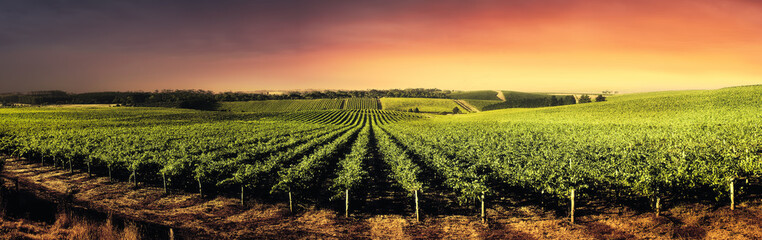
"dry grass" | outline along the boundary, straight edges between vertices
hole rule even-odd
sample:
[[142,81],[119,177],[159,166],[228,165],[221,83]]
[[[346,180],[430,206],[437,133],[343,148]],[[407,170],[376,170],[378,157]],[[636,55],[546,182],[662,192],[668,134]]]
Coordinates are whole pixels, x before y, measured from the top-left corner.
[[68,214],[60,213],[56,216],[56,221],[51,225],[46,225],[42,223],[30,222],[22,219],[18,220],[0,219],[0,239],[37,239],[41,240],[54,239],[79,240],[138,240],[143,239],[140,230],[135,224],[129,223],[122,229],[117,229],[110,220],[103,223],[98,223],[80,218],[74,217]]

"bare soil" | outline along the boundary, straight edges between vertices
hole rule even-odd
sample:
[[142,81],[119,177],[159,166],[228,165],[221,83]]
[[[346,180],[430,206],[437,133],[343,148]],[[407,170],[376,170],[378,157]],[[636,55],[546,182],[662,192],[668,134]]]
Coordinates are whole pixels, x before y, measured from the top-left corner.
[[497,97],[503,101],[506,101],[504,94],[501,90],[495,90],[497,93]]
[[[494,200],[500,204],[488,205],[486,222],[480,221],[475,210],[473,216],[463,215],[426,215],[421,222],[416,222],[412,214],[355,214],[346,219],[341,212],[304,206],[295,213],[289,212],[287,203],[263,203],[253,199],[242,206],[236,198],[223,197],[203,198],[193,193],[178,193],[164,196],[162,188],[146,186],[134,190],[130,183],[121,182],[111,183],[104,177],[88,178],[86,173],[71,173],[50,167],[18,160],[8,160],[3,174],[8,177],[18,178],[23,188],[29,188],[44,195],[68,199],[77,204],[100,211],[173,228],[180,238],[205,239],[576,239],[762,239],[762,201],[745,199],[732,211],[726,206],[717,206],[701,203],[687,203],[667,207],[658,218],[651,212],[638,211],[627,207],[605,207],[582,201],[576,224],[572,224],[553,210],[545,210],[538,206],[523,204],[511,204],[511,200]],[[44,239],[51,230],[42,223],[0,219],[0,234],[32,234],[23,238]]]

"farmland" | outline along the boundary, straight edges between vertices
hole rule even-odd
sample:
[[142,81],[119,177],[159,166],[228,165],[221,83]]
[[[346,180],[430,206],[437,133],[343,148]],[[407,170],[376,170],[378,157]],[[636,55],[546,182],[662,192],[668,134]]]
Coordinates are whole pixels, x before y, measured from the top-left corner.
[[419,202],[424,196],[436,194],[468,206],[471,215],[487,218],[483,206],[490,208],[490,201],[520,192],[540,202],[549,202],[569,211],[575,199],[594,198],[642,203],[657,213],[676,201],[709,199],[723,205],[735,206],[734,196],[745,193],[747,180],[756,181],[762,169],[762,86],[749,86],[713,90],[666,92],[622,95],[605,102],[528,109],[520,108],[450,116],[407,113],[398,111],[420,106],[422,112],[450,111],[458,106],[452,99],[379,99],[383,109],[379,111],[377,99],[331,100],[304,100],[327,108],[303,108],[284,103],[273,110],[250,113],[235,111],[202,111],[160,108],[0,108],[0,150],[6,155],[22,157],[33,163],[129,183],[134,186],[161,186],[165,192],[180,191],[197,193],[203,196],[234,195],[242,201],[276,196],[293,210],[297,201],[320,205],[330,196],[331,201],[343,203],[340,211],[346,215],[362,211],[354,206],[372,194],[366,186],[381,184],[400,193],[396,196],[408,204],[404,214],[416,219],[423,215],[448,213],[421,211],[436,202]]
[[470,99],[466,99],[462,101],[464,101],[468,102],[470,104],[475,107],[479,110],[485,110],[485,107],[504,102],[501,100],[484,100]]
[[457,91],[450,94],[449,95],[450,98],[457,99],[462,99],[483,100],[502,100],[496,96],[499,94],[495,91],[489,90],[483,90],[481,91]]
[[452,113],[453,109],[457,107],[462,112],[467,112],[467,110],[462,108],[454,101],[450,99],[439,99],[417,98],[381,98],[380,100],[384,110],[405,111],[418,108],[420,112],[435,113]]
[[225,102],[221,104],[220,109],[235,112],[282,112],[305,111],[325,110],[332,109],[342,109],[345,101],[344,99],[317,99],[315,100],[271,100],[259,101],[237,102]]

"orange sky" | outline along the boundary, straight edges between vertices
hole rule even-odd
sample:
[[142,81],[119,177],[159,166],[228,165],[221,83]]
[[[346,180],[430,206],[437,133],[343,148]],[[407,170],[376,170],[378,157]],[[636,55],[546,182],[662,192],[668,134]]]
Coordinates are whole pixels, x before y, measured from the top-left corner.
[[168,7],[142,14],[168,23],[165,28],[126,24],[117,21],[83,30],[89,38],[62,36],[63,41],[40,41],[25,45],[10,41],[12,46],[0,49],[8,54],[1,58],[0,88],[14,90],[61,89],[71,91],[180,89],[196,88],[218,91],[242,91],[262,89],[380,89],[417,87],[470,90],[489,89],[552,92],[616,90],[626,92],[678,89],[698,89],[762,83],[762,2],[750,0],[696,1],[630,1],[618,0],[596,1],[452,1],[413,1],[386,4],[382,1],[359,4],[346,1],[329,1],[326,7],[309,1],[300,5],[268,6],[278,14],[247,14],[245,6],[238,10],[220,10],[224,16],[201,21],[196,18],[210,13],[176,9]]

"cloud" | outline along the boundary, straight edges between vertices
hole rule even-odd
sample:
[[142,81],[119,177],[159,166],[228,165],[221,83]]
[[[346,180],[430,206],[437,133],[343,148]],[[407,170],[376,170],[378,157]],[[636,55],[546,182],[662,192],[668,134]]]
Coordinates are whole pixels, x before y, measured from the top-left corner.
[[[674,77],[698,69],[709,71],[723,71],[735,74],[758,74],[762,48],[762,4],[754,0],[700,1],[614,0],[476,0],[472,1],[452,0],[427,1],[419,0],[386,0],[204,1],[199,0],[149,1],[50,0],[46,1],[0,1],[0,84],[5,89],[34,89],[40,86],[62,86],[74,91],[85,86],[98,86],[88,90],[131,87],[123,83],[131,81],[139,89],[172,87],[183,88],[192,81],[199,84],[191,87],[214,88],[215,84],[226,85],[225,89],[235,89],[235,84],[251,86],[266,82],[271,88],[297,88],[306,83],[319,87],[338,88],[351,82],[354,87],[387,85],[377,83],[381,78],[398,84],[413,83],[417,86],[437,87],[437,78],[455,76],[479,78],[496,88],[504,77],[539,76],[552,80],[556,75],[544,75],[523,71],[523,75],[506,72],[504,68],[543,69],[563,69],[572,63],[577,68],[567,82],[575,81],[595,72],[595,68],[617,63],[618,70],[600,78],[615,78],[614,73],[653,76],[636,71],[669,71]],[[450,79],[449,87],[457,88],[458,79]],[[9,79],[23,79],[25,85],[13,82]],[[372,73],[380,76],[368,77],[362,73]],[[720,58],[725,63],[713,63]]]

